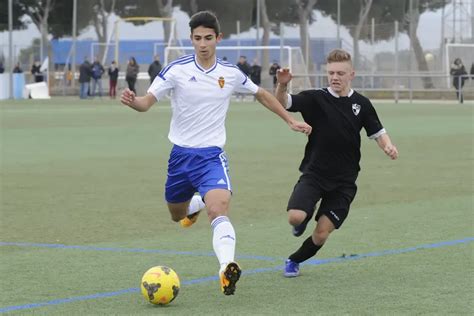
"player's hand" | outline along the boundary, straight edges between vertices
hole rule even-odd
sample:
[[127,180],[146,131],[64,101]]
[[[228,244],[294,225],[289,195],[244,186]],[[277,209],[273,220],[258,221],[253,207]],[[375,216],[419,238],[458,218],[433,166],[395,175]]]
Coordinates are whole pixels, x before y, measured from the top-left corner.
[[280,68],[282,69],[278,69],[277,72],[276,76],[277,78],[277,82],[283,84],[287,84],[291,81],[292,77],[292,75],[289,70],[289,68]]
[[135,99],[135,93],[129,89],[127,88],[122,92],[121,97],[121,103],[125,104],[123,105],[131,106],[133,103]]
[[289,124],[291,129],[294,131],[296,131],[304,133],[306,135],[310,135],[312,131],[312,127],[308,124],[305,122],[298,121],[296,120],[292,120]]
[[398,158],[398,151],[396,147],[392,144],[387,144],[383,149],[383,150],[387,156],[388,155],[392,160],[394,160]]

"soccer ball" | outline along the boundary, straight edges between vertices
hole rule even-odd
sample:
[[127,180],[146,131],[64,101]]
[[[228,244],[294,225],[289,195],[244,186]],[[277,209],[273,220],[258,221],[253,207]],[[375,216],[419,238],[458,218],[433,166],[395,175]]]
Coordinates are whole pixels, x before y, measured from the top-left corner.
[[425,60],[428,62],[432,62],[434,59],[434,55],[431,53],[426,53],[425,56]]
[[146,300],[153,304],[160,305],[165,305],[173,301],[177,297],[180,287],[180,281],[178,276],[175,271],[168,267],[164,266],[155,266],[146,271],[143,276],[141,282],[141,291]]

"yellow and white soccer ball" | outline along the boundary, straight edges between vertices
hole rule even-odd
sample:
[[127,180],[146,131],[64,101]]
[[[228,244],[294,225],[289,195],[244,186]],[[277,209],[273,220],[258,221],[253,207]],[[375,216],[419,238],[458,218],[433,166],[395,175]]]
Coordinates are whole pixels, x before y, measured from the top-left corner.
[[165,266],[155,266],[145,272],[142,278],[140,287],[143,295],[150,303],[158,305],[165,305],[173,301],[178,295],[180,288],[180,281],[178,276],[174,270]]

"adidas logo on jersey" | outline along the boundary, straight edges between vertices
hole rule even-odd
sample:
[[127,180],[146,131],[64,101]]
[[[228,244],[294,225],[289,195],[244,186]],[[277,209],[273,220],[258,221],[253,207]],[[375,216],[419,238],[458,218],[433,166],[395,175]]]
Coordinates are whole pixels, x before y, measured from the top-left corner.
[[193,76],[187,81],[192,82],[197,82],[197,78],[196,80],[195,76]]
[[218,184],[226,184],[225,180],[224,179],[220,179],[217,183]]

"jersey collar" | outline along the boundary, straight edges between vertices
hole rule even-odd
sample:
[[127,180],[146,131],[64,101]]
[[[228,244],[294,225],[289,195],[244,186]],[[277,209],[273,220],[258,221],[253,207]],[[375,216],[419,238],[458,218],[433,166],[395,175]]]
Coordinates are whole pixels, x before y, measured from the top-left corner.
[[[327,88],[327,89],[330,94],[334,97],[336,98],[340,98],[340,96],[330,87]],[[351,88],[347,96],[347,97],[351,97],[354,92],[353,88],[352,90]]]
[[217,66],[217,61],[216,57],[213,66],[211,67],[207,70],[203,68],[198,64],[197,59],[194,53],[193,57],[194,63],[198,69],[207,74],[213,71]]

